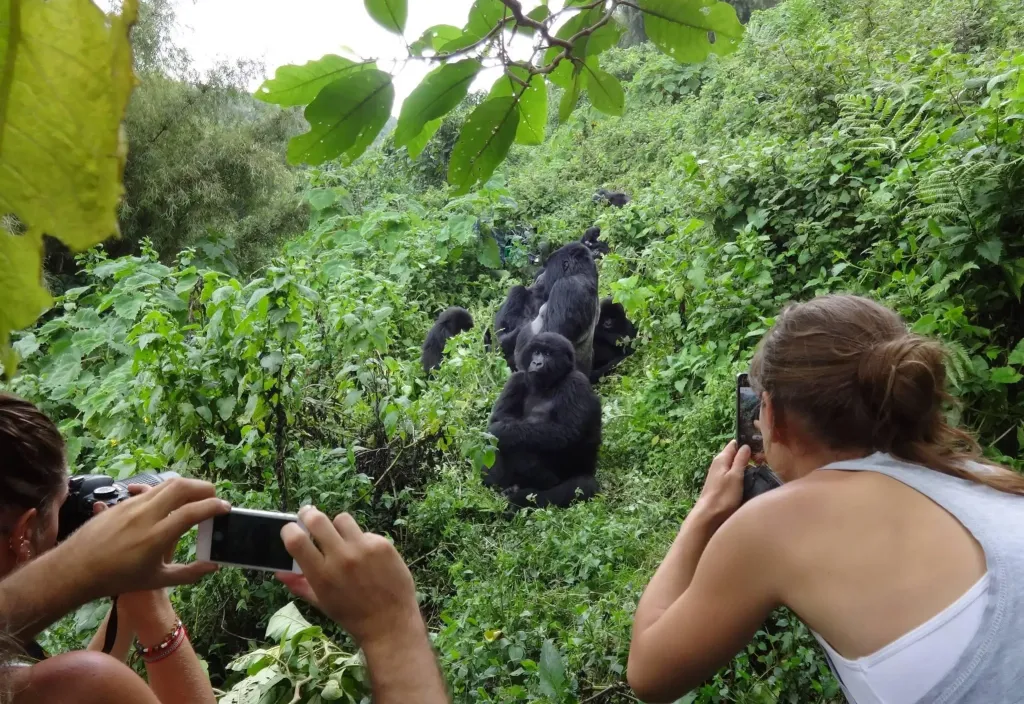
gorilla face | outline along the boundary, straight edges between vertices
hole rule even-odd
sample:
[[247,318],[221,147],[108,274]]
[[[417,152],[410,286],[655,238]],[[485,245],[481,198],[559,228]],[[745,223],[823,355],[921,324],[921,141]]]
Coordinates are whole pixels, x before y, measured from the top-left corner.
[[531,387],[538,389],[550,388],[559,382],[575,368],[575,355],[573,346],[567,339],[556,333],[542,333],[533,338],[522,354],[521,358],[525,365]]

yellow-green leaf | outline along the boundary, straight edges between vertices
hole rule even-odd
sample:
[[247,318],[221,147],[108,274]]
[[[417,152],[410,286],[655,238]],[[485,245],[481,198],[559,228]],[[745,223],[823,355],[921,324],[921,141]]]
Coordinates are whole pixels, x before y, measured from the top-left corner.
[[122,178],[128,148],[121,126],[134,81],[128,31],[137,14],[137,0],[126,0],[121,14],[106,14],[89,0],[5,0],[0,3],[0,212],[16,215],[26,232],[18,235],[0,231],[0,355],[8,375],[14,371],[14,357],[8,345],[10,330],[30,325],[50,304],[50,297],[42,285],[42,234],[54,236],[75,252],[86,249],[118,233],[117,210],[123,191]]
[[512,97],[488,98],[475,108],[465,122],[452,152],[449,163],[448,180],[455,188],[455,195],[465,194],[476,185],[487,181],[506,156],[516,135],[519,118],[518,102]]
[[730,4],[716,0],[640,0],[639,5],[644,14],[645,31],[653,43],[680,63],[693,63],[703,61],[711,53],[722,55],[730,53],[738,47],[744,32],[744,27],[739,21],[735,10]]
[[[525,69],[518,67],[508,67],[504,75],[495,82],[488,97],[500,97],[511,96],[517,99],[520,113],[520,118],[515,141],[521,144],[538,145],[543,143],[547,118],[547,85],[542,75],[535,75],[531,78]],[[518,81],[509,76],[509,71],[517,77]]]
[[265,81],[253,96],[260,100],[285,107],[307,105],[312,102],[323,88],[349,73],[361,71],[368,67],[373,68],[372,64],[358,63],[337,55],[329,54],[317,60],[301,65],[284,65],[276,70],[274,78]]
[[414,160],[418,158],[431,138],[435,135],[442,123],[442,118],[428,122],[417,136],[409,141],[406,145],[409,157]]

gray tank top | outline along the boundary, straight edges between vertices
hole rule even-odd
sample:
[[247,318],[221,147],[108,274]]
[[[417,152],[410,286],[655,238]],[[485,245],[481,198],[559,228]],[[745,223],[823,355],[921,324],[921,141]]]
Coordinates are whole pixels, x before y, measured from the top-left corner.
[[[1024,498],[899,460],[885,453],[877,453],[858,460],[833,463],[822,468],[829,470],[872,471],[889,476],[925,495],[958,519],[973,535],[982,547],[985,554],[990,582],[988,603],[978,631],[957,664],[920,702],[931,704],[988,704],[1024,702]],[[991,470],[983,465],[971,463],[970,470],[983,474]]]

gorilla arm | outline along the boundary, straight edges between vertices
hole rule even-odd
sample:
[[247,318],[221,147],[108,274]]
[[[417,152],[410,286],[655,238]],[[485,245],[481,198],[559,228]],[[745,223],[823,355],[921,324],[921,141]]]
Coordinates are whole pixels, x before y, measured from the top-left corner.
[[525,372],[516,372],[507,381],[501,394],[493,407],[490,422],[492,427],[497,423],[523,417],[524,404],[528,391],[528,386]]
[[578,372],[573,372],[547,394],[535,406],[528,415],[520,419],[512,418],[493,419],[489,431],[499,439],[499,451],[528,450],[532,452],[555,452],[567,449],[583,440],[588,426],[592,421],[594,411],[593,404],[598,403],[598,419],[600,418],[599,402],[590,387],[586,377]]

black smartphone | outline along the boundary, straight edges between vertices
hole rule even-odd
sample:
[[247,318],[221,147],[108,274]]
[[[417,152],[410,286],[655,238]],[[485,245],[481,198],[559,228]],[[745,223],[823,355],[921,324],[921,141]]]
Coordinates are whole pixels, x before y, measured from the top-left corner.
[[748,445],[753,455],[757,455],[764,452],[763,439],[759,430],[755,427],[754,422],[759,419],[761,402],[759,397],[750,386],[748,373],[742,373],[737,376],[736,402],[737,410],[737,420],[736,435],[738,446]]

